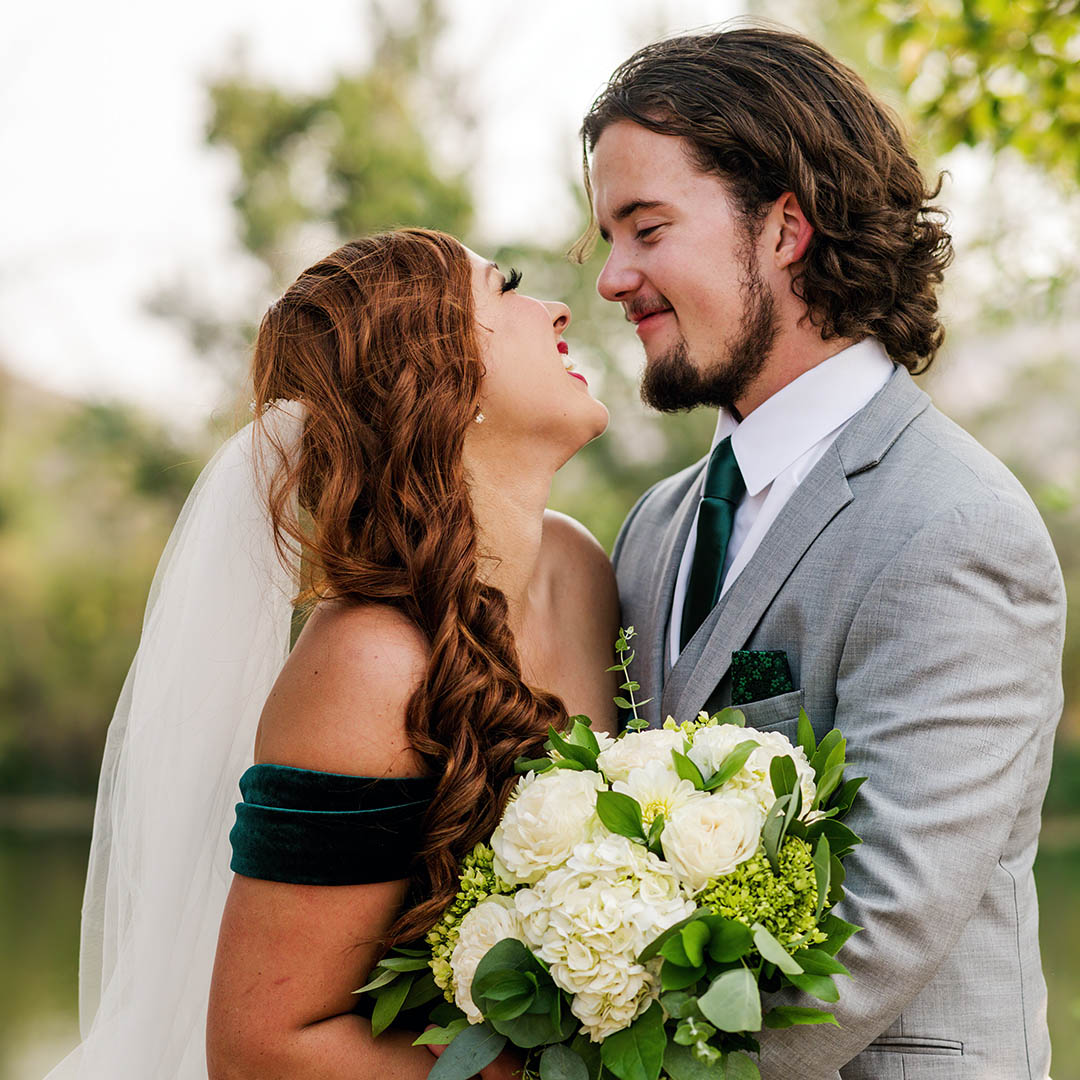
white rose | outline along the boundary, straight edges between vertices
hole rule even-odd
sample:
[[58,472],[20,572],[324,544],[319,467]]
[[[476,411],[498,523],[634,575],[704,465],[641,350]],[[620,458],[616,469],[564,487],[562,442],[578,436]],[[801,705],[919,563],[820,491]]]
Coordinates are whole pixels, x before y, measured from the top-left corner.
[[666,821],[670,819],[675,809],[693,800],[708,797],[705,793],[696,790],[691,782],[680,778],[673,769],[654,759],[646,762],[643,766],[633,769],[626,780],[617,780],[612,785],[612,790],[632,796],[642,808],[643,825],[647,831],[656,815],[662,813]]
[[525,940],[548,966],[556,984],[575,996],[570,1007],[594,1042],[629,1025],[659,993],[658,961],[641,966],[635,959],[644,947],[668,927],[694,911],[671,867],[626,837],[609,834],[596,841],[579,845],[565,865],[514,896]]
[[522,939],[519,917],[512,896],[496,895],[482,902],[468,912],[460,923],[458,940],[451,956],[455,1000],[472,1025],[483,1022],[483,1016],[473,1002],[471,988],[477,967],[484,956],[496,943],[507,938]]
[[609,780],[627,780],[632,771],[645,765],[650,761],[659,761],[674,773],[674,765],[671,753],[672,748],[685,753],[686,739],[682,732],[664,729],[653,729],[628,733],[600,753],[597,764]]
[[577,844],[590,839],[604,828],[596,814],[596,792],[607,787],[598,772],[553,769],[538,775],[529,773],[519,781],[516,790],[492,836],[491,845],[494,852],[493,868],[501,878],[511,884],[532,884],[547,872],[565,863]]
[[801,746],[793,745],[781,732],[762,732],[752,728],[742,728],[727,723],[698,730],[688,755],[699,768],[706,779],[718,769],[724,758],[742,742],[751,740],[759,744],[740,770],[718,790],[725,792],[742,791],[754,798],[763,814],[767,813],[775,800],[770,774],[771,761],[777,757],[790,756],[794,762],[802,796],[804,819],[816,794],[814,773]]
[[757,803],[746,795],[736,794],[714,794],[703,800],[695,800],[676,810],[664,830],[662,842],[665,857],[678,874],[691,893],[699,892],[710,879],[726,874],[751,857],[757,850],[763,820]]

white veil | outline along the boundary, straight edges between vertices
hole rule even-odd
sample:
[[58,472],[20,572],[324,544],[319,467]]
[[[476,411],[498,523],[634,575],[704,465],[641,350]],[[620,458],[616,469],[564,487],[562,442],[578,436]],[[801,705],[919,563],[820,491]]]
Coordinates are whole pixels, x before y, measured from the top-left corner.
[[153,579],[139,645],[109,728],[101,772],[82,917],[80,964],[80,1045],[48,1075],[50,1080],[206,1080],[205,1029],[208,993],[220,918],[231,879],[228,835],[239,794],[237,780],[253,758],[254,737],[262,707],[289,651],[294,579],[278,557],[266,505],[263,462],[272,466],[277,454],[263,434],[264,427],[291,456],[299,447],[305,412],[301,403],[279,400],[258,423],[250,423],[225,443],[202,472],[181,512]]

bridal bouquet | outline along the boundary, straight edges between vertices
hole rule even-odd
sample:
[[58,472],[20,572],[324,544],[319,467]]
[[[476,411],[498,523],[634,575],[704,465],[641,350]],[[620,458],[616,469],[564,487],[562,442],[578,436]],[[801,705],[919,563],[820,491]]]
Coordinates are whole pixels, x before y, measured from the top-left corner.
[[637,716],[639,686],[629,678],[631,627],[616,643],[626,696],[615,701],[633,717],[618,739],[591,730],[587,717],[574,717],[565,733],[550,730],[547,757],[518,762],[522,776],[488,844],[480,844],[464,859],[457,896],[420,949],[395,949],[378,964],[363,992],[375,996],[372,1029],[377,1036],[403,1010],[446,998],[430,1012],[436,1028],[421,1035],[417,1044],[448,1044],[429,1075],[435,1080],[467,1080],[492,1061],[508,1043],[526,1051],[527,1074],[547,1080],[660,1080],[740,1080],[757,1077],[755,1031],[801,1024],[836,1023],[832,1013],[816,1008],[779,1006],[763,1012],[762,994],[791,985],[829,1004],[840,997],[832,976],[847,973],[835,954],[857,928],[828,912],[843,894],[843,859],[860,840],[840,819],[849,809],[863,779],[844,780],[845,739],[833,729],[818,744],[806,713],[799,717],[797,746],[780,733],[749,730],[735,708],[650,730]]

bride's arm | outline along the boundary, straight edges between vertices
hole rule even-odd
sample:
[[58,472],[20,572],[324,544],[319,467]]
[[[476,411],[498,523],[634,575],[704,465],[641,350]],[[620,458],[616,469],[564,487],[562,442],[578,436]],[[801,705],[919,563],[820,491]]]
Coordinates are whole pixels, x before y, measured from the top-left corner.
[[[315,887],[235,876],[222,921],[208,1013],[207,1054],[210,1080],[267,1080],[289,1078],[408,1080],[427,1076],[434,1062],[427,1048],[410,1046],[415,1034],[388,1030],[373,1040],[369,1021],[353,1013],[356,989],[363,985],[378,956],[377,939],[389,928],[405,895],[406,881]],[[255,760],[331,772],[369,776],[418,775],[421,771],[404,734],[404,708],[427,667],[427,649],[422,637],[397,612],[376,608],[343,609],[325,604],[313,613],[272,692],[261,719]]]

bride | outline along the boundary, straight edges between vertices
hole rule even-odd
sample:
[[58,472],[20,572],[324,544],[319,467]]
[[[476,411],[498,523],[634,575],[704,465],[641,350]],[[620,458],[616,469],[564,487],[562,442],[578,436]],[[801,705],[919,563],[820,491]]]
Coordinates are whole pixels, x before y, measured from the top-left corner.
[[[566,305],[523,296],[519,282],[444,234],[407,228],[347,244],[301,274],[261,321],[253,359],[256,419],[230,440],[204,471],[185,507],[154,579],[141,642],[110,729],[102,772],[83,918],[80,1001],[83,1041],[49,1079],[226,1080],[427,1076],[435,1059],[405,1030],[373,1038],[353,995],[387,945],[421,938],[457,890],[456,862],[492,830],[514,782],[514,758],[539,751],[549,726],[586,712],[598,730],[615,731],[610,652],[619,616],[614,578],[604,551],[580,524],[544,509],[554,472],[607,426],[607,412],[568,365]],[[290,652],[290,618],[298,588],[313,610]],[[508,1077],[514,1062],[502,1057],[483,1072],[484,1080]]]

